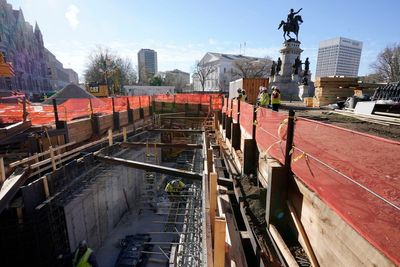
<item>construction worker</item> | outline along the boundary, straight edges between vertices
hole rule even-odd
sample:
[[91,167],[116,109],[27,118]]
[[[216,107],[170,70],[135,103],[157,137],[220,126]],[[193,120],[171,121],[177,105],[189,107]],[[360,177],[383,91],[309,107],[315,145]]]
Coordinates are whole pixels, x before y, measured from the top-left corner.
[[268,93],[267,88],[263,88],[260,94],[259,101],[259,106],[264,107],[268,107],[270,100],[269,94]]
[[240,101],[247,101],[247,96],[245,90],[239,88],[237,91],[238,93],[238,97],[236,98]]
[[167,184],[165,188],[165,192],[170,195],[177,195],[185,188],[185,184],[180,180],[182,179],[174,179],[167,183]]
[[87,242],[85,240],[81,240],[83,241],[80,241],[78,247],[73,254],[71,254],[65,255],[61,254],[58,256],[58,260],[65,259],[70,261],[72,258],[72,266],[75,267],[98,267],[98,264],[94,253],[92,249],[91,249],[87,246]]
[[280,93],[279,89],[275,86],[272,87],[273,90],[271,95],[271,99],[272,109],[273,111],[277,111],[279,110],[280,102]]

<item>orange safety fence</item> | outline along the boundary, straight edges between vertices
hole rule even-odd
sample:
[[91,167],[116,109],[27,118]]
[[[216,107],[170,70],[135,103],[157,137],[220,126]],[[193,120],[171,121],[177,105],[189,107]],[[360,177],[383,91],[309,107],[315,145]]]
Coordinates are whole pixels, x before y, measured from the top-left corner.
[[225,98],[224,96],[223,101],[222,113],[225,113],[226,115],[228,108],[228,104],[229,100],[226,96]]
[[213,95],[211,96],[212,98],[211,102],[212,106],[212,110],[221,110],[222,108],[222,103],[223,99],[222,95]]
[[22,103],[3,103],[5,104],[0,104],[0,122],[3,123],[12,123],[20,121],[22,121],[23,115],[23,107]]
[[241,127],[244,132],[242,132],[242,135],[246,138],[252,138],[253,134],[253,116],[254,110],[253,105],[247,103],[242,101],[240,104],[240,115],[239,120]]
[[[75,98],[69,99],[62,103],[57,104],[58,116],[60,120],[69,121],[77,118],[84,117],[94,114],[112,114],[113,110],[117,112],[127,110],[129,100],[129,107],[133,109],[149,107],[152,100],[158,102],[168,102],[210,105],[211,102],[213,110],[222,108],[222,99],[220,94],[179,94],[177,95],[169,95],[143,96],[116,97],[114,98],[95,98],[87,99]],[[28,101],[26,108],[28,115],[28,120],[31,120],[32,124],[37,125],[51,123],[55,122],[53,105],[39,104],[29,104]],[[0,123],[15,123],[23,120],[23,108],[22,103],[4,103],[0,105]]]
[[400,160],[400,142],[393,141],[373,136],[302,118],[298,118],[295,123],[292,171],[308,186],[314,191],[335,211],[367,240],[382,251],[397,264],[400,264],[400,235],[399,231],[400,221],[400,169],[397,164]]
[[265,152],[274,158],[278,159],[283,165],[285,156],[286,136],[287,124],[284,122],[287,122],[287,114],[272,111],[272,110],[260,107],[257,112],[256,126],[256,141],[259,148],[260,152]]
[[239,104],[237,99],[233,99],[232,102],[232,119],[234,123],[238,123],[239,121]]
[[[28,105],[27,107],[28,117],[33,125],[40,125],[45,124],[54,123],[55,119],[54,114],[54,110],[52,105]],[[19,121],[23,120],[21,118]]]
[[150,102],[151,96],[139,96],[140,102],[140,106],[141,108],[148,107],[150,106]]
[[164,95],[154,95],[153,97],[153,101],[160,102],[173,103],[175,98],[174,95],[170,94],[166,94]]
[[130,108],[132,109],[136,109],[140,108],[140,97],[138,96],[130,96],[128,97]]

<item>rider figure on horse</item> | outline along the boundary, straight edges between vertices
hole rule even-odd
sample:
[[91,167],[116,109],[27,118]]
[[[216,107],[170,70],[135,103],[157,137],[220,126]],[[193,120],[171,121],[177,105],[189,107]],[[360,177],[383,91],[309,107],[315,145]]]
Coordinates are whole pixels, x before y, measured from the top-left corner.
[[294,20],[294,16],[299,13],[302,9],[301,7],[297,12],[294,12],[294,9],[290,9],[290,11],[287,17],[287,23],[288,25],[292,25],[294,27],[296,23]]

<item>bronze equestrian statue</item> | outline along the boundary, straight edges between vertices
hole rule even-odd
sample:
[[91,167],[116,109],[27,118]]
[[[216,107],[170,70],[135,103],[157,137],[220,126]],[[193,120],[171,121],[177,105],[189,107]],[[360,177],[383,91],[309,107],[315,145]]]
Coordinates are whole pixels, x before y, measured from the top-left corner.
[[300,15],[296,15],[303,9],[301,8],[296,12],[295,13],[293,9],[291,9],[287,17],[287,21],[286,22],[282,20],[278,28],[279,30],[283,25],[283,36],[285,40],[286,41],[287,41],[286,36],[289,37],[289,41],[294,40],[290,35],[290,31],[296,35],[296,41],[298,41],[299,24],[303,23],[302,17]]

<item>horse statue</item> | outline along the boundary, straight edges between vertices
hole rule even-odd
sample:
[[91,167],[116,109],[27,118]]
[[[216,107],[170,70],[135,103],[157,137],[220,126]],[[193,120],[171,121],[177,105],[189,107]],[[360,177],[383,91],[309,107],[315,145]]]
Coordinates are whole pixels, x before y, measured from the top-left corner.
[[300,21],[300,24],[303,23],[302,17],[300,15],[296,15],[293,19],[293,21],[292,23],[288,23],[282,20],[278,28],[278,31],[283,25],[283,36],[285,40],[286,41],[287,41],[286,36],[290,38],[289,41],[294,39],[290,36],[290,32],[293,32],[296,36],[296,41],[298,41],[299,23]]

